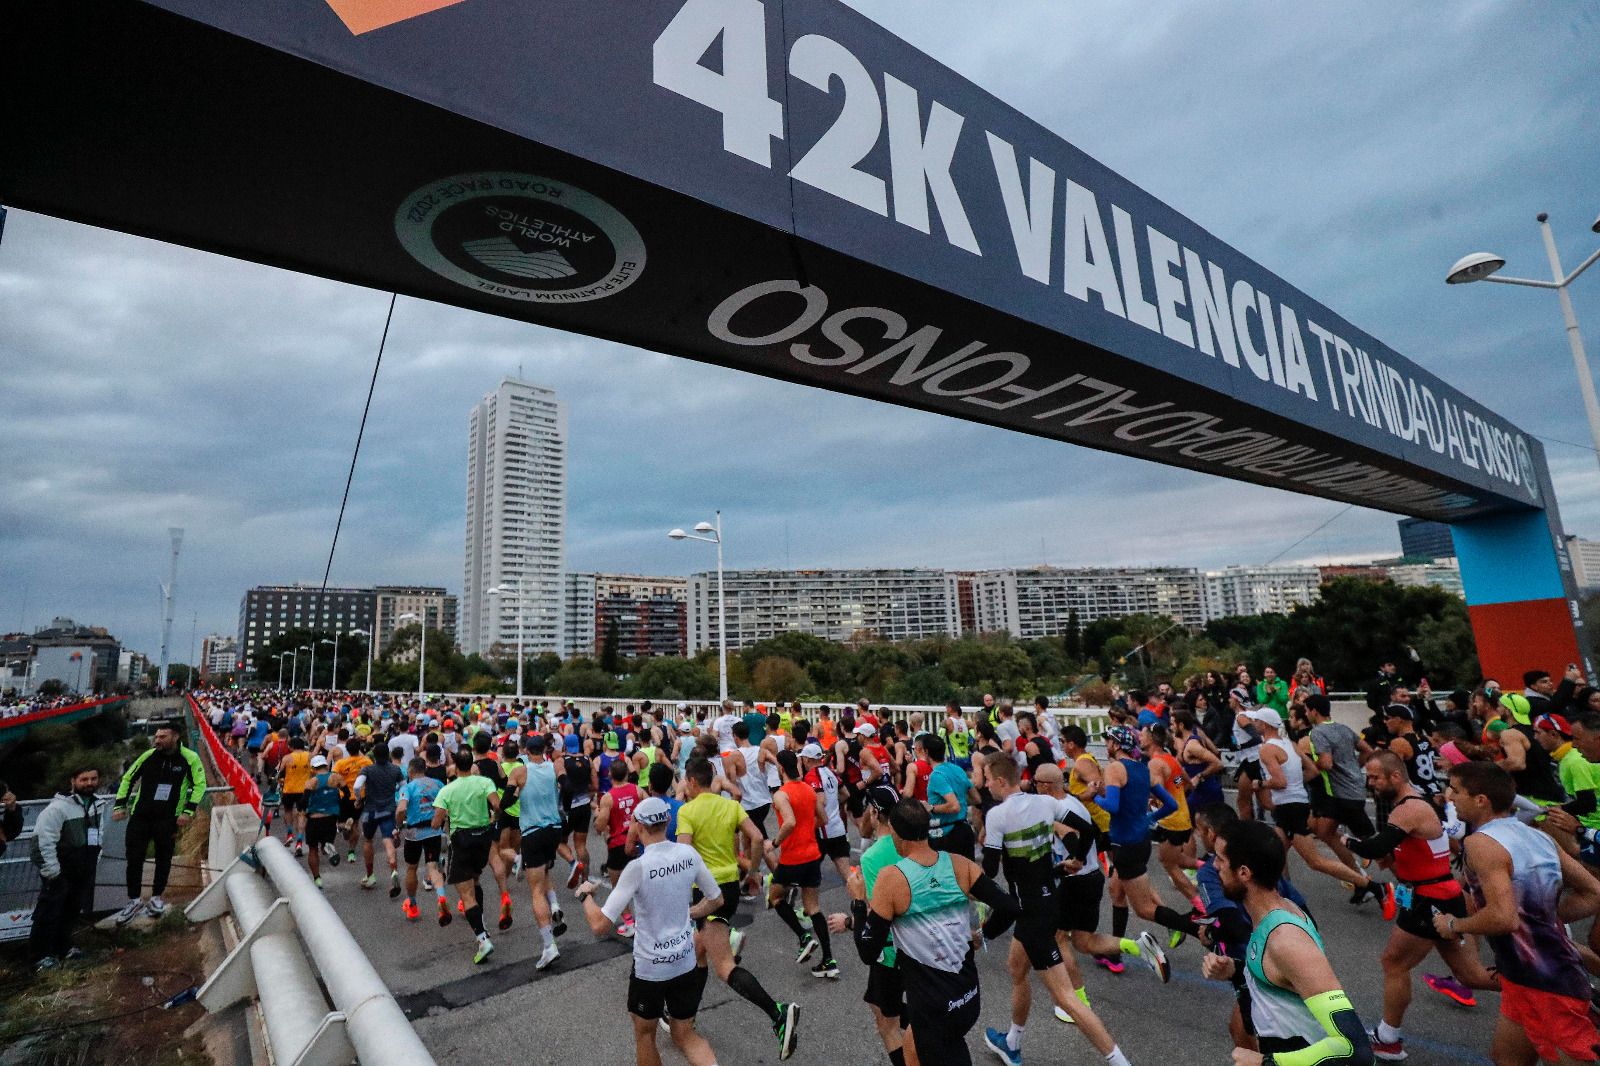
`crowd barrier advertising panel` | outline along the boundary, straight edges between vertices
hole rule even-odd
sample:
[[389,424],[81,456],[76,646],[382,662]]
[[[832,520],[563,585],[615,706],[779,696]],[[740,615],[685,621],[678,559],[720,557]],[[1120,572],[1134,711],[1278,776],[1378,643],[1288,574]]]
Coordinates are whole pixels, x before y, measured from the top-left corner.
[[224,781],[233,791],[237,803],[250,805],[260,817],[263,811],[261,791],[255,781],[218,736],[210,723],[206,714],[193,696],[188,696],[188,702],[194,719],[213,761]]
[[1313,495],[1457,523],[1491,515],[1543,512],[1552,543],[1561,533],[1538,441],[1070,144],[836,0],[253,0],[19,0],[0,39],[0,142],[0,201],[392,291],[648,347],[739,369]]

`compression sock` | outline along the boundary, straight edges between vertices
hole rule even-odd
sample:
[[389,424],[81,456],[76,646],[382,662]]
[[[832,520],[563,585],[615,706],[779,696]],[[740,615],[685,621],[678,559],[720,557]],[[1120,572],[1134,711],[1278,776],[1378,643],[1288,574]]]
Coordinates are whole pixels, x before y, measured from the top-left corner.
[[548,948],[554,944],[553,926],[549,925],[541,925],[539,931],[545,947]]
[[1013,1023],[1009,1028],[1006,1037],[1006,1044],[1013,1051],[1019,1051],[1021,1047],[1022,1039],[1024,1031],[1024,1027]]
[[1112,935],[1119,938],[1125,937],[1129,920],[1130,912],[1127,906],[1114,906],[1112,908]]
[[1141,957],[1141,948],[1136,941],[1122,936],[1119,941],[1119,949],[1122,953],[1136,957]]
[[773,908],[781,921],[796,934],[797,939],[803,941],[806,934],[792,908],[781,904]]
[[1130,1066],[1130,1062],[1125,1054],[1119,1046],[1114,1046],[1111,1052],[1104,1057],[1110,1066]]
[[777,1004],[751,972],[740,966],[735,966],[726,979],[727,985],[738,994],[762,1010],[775,1024],[782,1019]]
[[557,894],[554,889],[547,889],[546,897],[551,910],[555,911],[560,909]]
[[1197,935],[1197,926],[1190,916],[1181,914],[1170,908],[1159,904],[1154,911],[1154,920],[1164,927],[1190,935]]
[[810,915],[810,920],[814,934],[821,948],[821,961],[826,962],[833,960],[829,932],[825,915],[820,912]]
[[892,1050],[888,1051],[888,1056],[891,1066],[905,1066],[904,1048],[897,1048]]
[[481,936],[485,934],[483,922],[483,907],[476,903],[466,910],[465,917],[474,934]]

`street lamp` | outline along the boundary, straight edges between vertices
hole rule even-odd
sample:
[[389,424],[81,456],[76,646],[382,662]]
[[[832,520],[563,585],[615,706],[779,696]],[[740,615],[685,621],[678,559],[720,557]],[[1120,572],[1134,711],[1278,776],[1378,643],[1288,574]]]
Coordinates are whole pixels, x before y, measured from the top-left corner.
[[525,600],[518,586],[507,584],[502,584],[487,590],[491,594],[507,594],[515,596],[518,610],[517,643],[517,676],[516,699],[520,708],[523,697],[524,616]]
[[315,680],[315,653],[318,641],[313,639],[310,649],[311,653],[309,671],[309,691],[316,691]]
[[[1572,282],[1600,258],[1599,248],[1569,274],[1564,273],[1547,214],[1542,212],[1535,217],[1540,226],[1552,274],[1551,281],[1494,276],[1506,264],[1503,257],[1487,252],[1473,253],[1457,261],[1447,275],[1446,284],[1463,284],[1482,280],[1500,283],[1557,290],[1594,446],[1600,460],[1600,405],[1568,290]],[[1600,234],[1600,218],[1590,228]]]
[[338,647],[340,634],[336,631],[335,639],[331,640],[324,638],[318,643],[325,644],[332,644],[334,648],[334,654],[329,689],[334,691],[337,687],[337,671]]
[[718,594],[719,658],[719,674],[720,700],[726,701],[728,697],[727,668],[727,647],[725,617],[725,593],[723,559],[723,543],[720,510],[715,512],[716,523],[701,522],[696,525],[692,534],[680,528],[674,528],[668,534],[669,538],[676,540],[697,540],[716,544],[717,556]]
[[373,647],[375,642],[372,638],[370,631],[357,628],[350,631],[348,635],[360,635],[368,638],[369,650],[367,669],[367,675],[365,691],[370,694],[372,690],[371,683],[371,676],[373,657]]
[[[308,669],[308,686],[309,690],[314,691],[314,678],[310,676],[314,666],[314,649],[307,646],[299,646],[296,652],[309,651],[313,653],[311,659],[311,669]],[[294,679],[294,673],[292,670],[292,683]],[[295,661],[297,662],[297,655]]]
[[279,662],[279,670],[277,688],[279,692],[283,691],[282,678],[282,660],[291,654],[288,652],[279,652],[276,656]]
[[398,616],[396,621],[417,620],[421,631],[421,639],[419,653],[419,676],[418,699],[422,700],[424,695],[426,630],[425,620],[418,614],[408,612]]

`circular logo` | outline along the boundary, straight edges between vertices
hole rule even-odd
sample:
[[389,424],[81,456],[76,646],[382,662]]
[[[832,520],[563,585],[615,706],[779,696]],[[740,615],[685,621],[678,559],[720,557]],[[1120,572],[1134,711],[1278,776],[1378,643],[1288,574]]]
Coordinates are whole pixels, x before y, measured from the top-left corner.
[[646,257],[643,239],[629,220],[607,202],[567,183],[529,174],[489,171],[457,175],[419,188],[398,208],[395,224],[399,242],[421,264],[441,276],[479,292],[527,302],[554,304],[585,302],[608,297],[628,287],[643,270]]
[[1517,459],[1523,483],[1531,498],[1534,502],[1538,502],[1541,496],[1541,489],[1538,477],[1531,457],[1531,453],[1525,437],[1519,434],[1516,447]]

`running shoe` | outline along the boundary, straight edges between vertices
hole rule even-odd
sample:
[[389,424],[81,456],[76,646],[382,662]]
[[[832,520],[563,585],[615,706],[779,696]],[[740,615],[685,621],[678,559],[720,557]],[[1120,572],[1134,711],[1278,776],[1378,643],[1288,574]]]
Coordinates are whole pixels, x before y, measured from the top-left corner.
[[117,926],[125,925],[145,912],[145,902],[141,899],[132,899],[114,915]]
[[522,860],[519,852],[513,859],[511,871],[511,877],[514,879],[522,877]]
[[1385,921],[1395,921],[1398,909],[1394,886],[1391,882],[1382,882],[1380,883],[1373,883],[1372,888],[1376,897],[1380,903],[1382,916]]
[[52,956],[44,956],[35,965],[35,973],[40,974],[44,973],[55,968],[59,965],[58,960]]
[[375,876],[369,873],[362,878],[359,882],[361,888],[368,890],[375,888],[377,882]]
[[1016,1050],[1011,1049],[1007,1042],[1005,1033],[993,1028],[986,1028],[984,1038],[984,1044],[990,1050],[1004,1063],[1008,1066],[1021,1066],[1023,1060],[1020,1049]]
[[80,961],[85,958],[85,954],[79,947],[71,947],[61,959],[65,962],[71,962]]
[[314,884],[319,890],[323,889],[323,879],[319,876],[314,878]]
[[551,908],[551,917],[553,925],[564,925],[564,912],[560,906],[555,906]]
[[299,842],[297,841],[295,845],[295,855],[297,858],[305,856],[305,848],[303,842]]
[[586,872],[586,864],[577,861],[572,867],[567,880],[567,887],[571,890],[575,890],[579,884],[581,884],[585,878]]
[[502,932],[508,929],[513,925],[512,902],[509,894],[503,894],[500,903],[500,913],[498,927]]
[[1464,1007],[1477,1007],[1477,999],[1469,988],[1449,975],[1424,974],[1423,978],[1427,987]]
[[453,920],[453,916],[444,897],[438,897],[438,914],[437,919],[439,927],[445,927],[451,924]]
[[466,907],[463,899],[458,898],[456,909],[458,913],[464,916],[466,912]]
[[553,937],[559,937],[567,934],[568,928],[564,921],[553,921],[551,931]]
[[323,846],[324,853],[328,857],[331,867],[338,867],[342,861],[339,853],[331,844]]
[[400,877],[397,870],[391,869],[389,896],[391,899],[399,897],[402,891]]
[[165,915],[168,909],[168,905],[160,895],[153,895],[147,903],[146,908],[149,914],[153,917],[159,919]]
[[841,973],[836,960],[828,959],[820,962],[809,971],[814,978],[822,978],[837,979]]
[[1404,1048],[1403,1040],[1383,1041],[1379,1039],[1376,1028],[1367,1030],[1374,1055],[1377,1059],[1388,1062],[1396,1062],[1405,1061],[1408,1057],[1407,1053]]
[[[1174,950],[1181,946],[1187,938],[1187,934],[1179,930],[1170,930],[1168,938],[1168,950]],[[1149,934],[1141,934],[1142,937]]]
[[772,1029],[779,1040],[780,1060],[785,1060],[791,1057],[798,1043],[798,1003],[778,1003],[779,1018]]
[[635,936],[634,920],[631,914],[625,916],[621,925],[617,927],[616,934],[623,939],[630,940]]
[[478,946],[473,959],[474,964],[481,964],[491,956],[494,950],[494,946],[487,936],[483,936],[478,939]]
[[1102,956],[1096,955],[1094,958],[1096,964],[1106,970],[1113,974],[1122,974],[1125,970],[1125,965],[1120,957]]
[[1171,970],[1165,953],[1148,930],[1140,933],[1137,939],[1141,954],[1136,957],[1139,962],[1152,970],[1164,984],[1170,982]]
[[536,970],[543,971],[549,968],[560,956],[560,950],[554,942],[544,948],[536,963]]
[[356,853],[354,849],[350,849],[347,853],[346,860],[351,863],[355,862],[357,858]]
[[420,917],[420,911],[413,899],[407,898],[402,903],[402,911],[404,916],[411,921],[417,921]]
[[1058,1005],[1054,1007],[1054,1015],[1058,1021],[1068,1024],[1076,1025],[1076,1022],[1065,1009]]
[[742,956],[742,945],[746,938],[747,934],[745,930],[730,927],[729,934],[729,946],[736,964],[740,963]]
[[805,963],[813,953],[817,951],[820,945],[814,935],[808,933],[800,941],[796,954],[796,963]]

